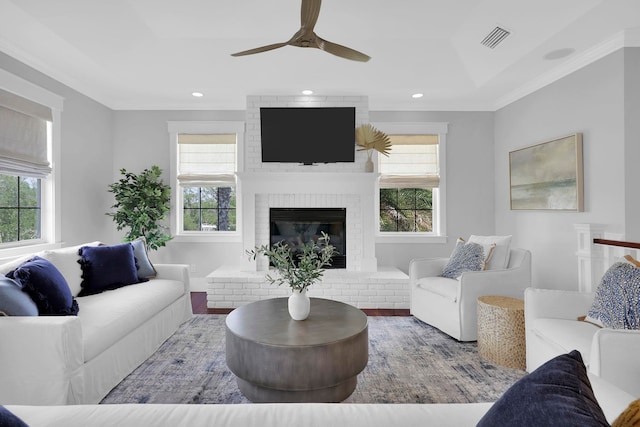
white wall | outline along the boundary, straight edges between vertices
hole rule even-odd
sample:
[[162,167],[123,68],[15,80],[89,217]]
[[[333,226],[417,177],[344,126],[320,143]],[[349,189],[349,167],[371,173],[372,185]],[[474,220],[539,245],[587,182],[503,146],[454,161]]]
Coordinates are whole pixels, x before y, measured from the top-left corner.
[[[622,233],[625,228],[625,167],[624,52],[620,50],[500,110],[495,113],[495,227],[497,234],[514,234],[514,244],[531,250],[533,257],[533,286],[540,287],[577,290],[578,272],[576,253],[577,239],[573,224],[580,223],[606,224],[608,232]],[[508,153],[512,150],[564,136],[577,132],[583,132],[585,200],[585,212],[511,211],[509,205],[509,182]]]

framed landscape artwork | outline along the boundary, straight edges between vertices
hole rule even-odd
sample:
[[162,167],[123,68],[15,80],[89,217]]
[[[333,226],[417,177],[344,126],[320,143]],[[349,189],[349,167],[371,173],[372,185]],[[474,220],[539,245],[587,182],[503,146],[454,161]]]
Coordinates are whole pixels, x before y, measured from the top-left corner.
[[512,210],[544,210],[583,211],[583,174],[582,133],[577,133],[561,138],[513,151],[509,153],[510,179],[510,202]]

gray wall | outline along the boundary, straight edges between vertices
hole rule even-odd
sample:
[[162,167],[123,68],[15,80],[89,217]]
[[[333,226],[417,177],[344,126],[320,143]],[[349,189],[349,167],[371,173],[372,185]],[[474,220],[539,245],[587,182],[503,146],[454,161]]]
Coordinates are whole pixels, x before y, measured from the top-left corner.
[[[495,117],[495,229],[498,234],[514,234],[515,245],[530,249],[533,254],[533,285],[539,287],[577,290],[578,271],[576,253],[577,241],[574,223],[604,224],[610,232],[621,233],[625,231],[626,190],[625,151],[626,147],[625,128],[625,50],[619,50],[528,96],[496,112]],[[509,151],[570,134],[577,132],[583,132],[585,195],[585,212],[513,211],[509,210],[509,182],[508,155]]]
[[447,198],[446,207],[448,240],[446,244],[438,243],[408,243],[398,244],[376,243],[376,254],[379,265],[390,265],[407,272],[409,262],[412,258],[427,257],[442,257],[450,254],[458,237],[468,238],[470,234],[489,235],[494,234],[494,191],[493,122],[494,114],[489,112],[384,112],[370,111],[370,122],[445,122],[449,123],[446,146],[446,174]]
[[[513,245],[533,250],[533,284],[541,287],[577,289],[576,236],[573,223],[605,223],[609,232],[625,233],[628,240],[640,240],[640,200],[632,183],[640,182],[640,169],[636,167],[640,154],[640,72],[640,49],[626,47],[496,112],[370,112],[371,122],[400,121],[448,122],[447,155],[447,231],[449,238],[447,244],[397,244],[377,243],[376,250],[379,264],[395,266],[406,271],[410,258],[449,255],[456,237],[477,234],[513,234]],[[169,147],[167,120],[244,120],[244,111],[114,111],[1,53],[0,67],[66,98],[62,120],[62,163],[59,168],[62,179],[62,240],[71,245],[97,239],[113,244],[121,238],[110,218],[105,215],[113,201],[106,187],[119,178],[119,168],[137,172],[156,163],[169,177]],[[585,213],[510,211],[509,206],[508,152],[513,150],[575,132],[584,132]],[[155,262],[179,262],[195,264],[194,283],[204,285],[204,276],[219,265],[237,261],[228,257],[238,253],[239,243],[173,243],[153,255]]]
[[113,142],[113,112],[104,106],[58,82],[0,52],[0,67],[9,72],[59,95],[65,99],[61,120],[61,165],[54,165],[61,178],[61,205],[62,210],[61,237],[64,242],[71,245],[93,240],[109,241],[112,236],[112,220],[105,215],[111,203],[110,199],[106,197],[107,184],[111,182],[114,158]]

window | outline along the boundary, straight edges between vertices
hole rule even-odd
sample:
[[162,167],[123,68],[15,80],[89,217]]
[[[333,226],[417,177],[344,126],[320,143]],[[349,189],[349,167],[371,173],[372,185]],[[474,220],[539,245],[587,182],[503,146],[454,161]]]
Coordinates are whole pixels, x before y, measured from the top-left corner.
[[238,150],[240,145],[238,141],[242,136],[244,124],[236,122],[170,122],[170,130],[175,148],[175,166],[172,170],[173,192],[176,198],[176,212],[172,214],[172,227],[176,236],[208,236],[223,235],[237,232],[238,217],[236,183],[236,173],[238,169]]
[[204,231],[208,232],[236,230],[235,185],[236,157],[236,134],[178,134],[178,181],[181,188],[183,213],[182,218],[182,231]]
[[57,142],[60,136],[59,125],[62,106],[62,98],[0,69],[0,246],[2,252],[11,255],[19,253],[17,247],[45,243],[56,243],[59,239],[59,203],[56,203],[60,192],[53,189],[59,188],[59,181],[51,166],[59,162],[59,151]]
[[379,204],[379,235],[408,234],[438,236],[444,235],[444,201],[442,169],[444,154],[444,138],[446,131],[446,125],[414,124],[381,124],[376,126],[387,133],[392,143],[392,147],[389,156],[378,155],[378,170],[380,174],[378,200]]
[[41,179],[0,174],[0,243],[14,242],[41,239]]

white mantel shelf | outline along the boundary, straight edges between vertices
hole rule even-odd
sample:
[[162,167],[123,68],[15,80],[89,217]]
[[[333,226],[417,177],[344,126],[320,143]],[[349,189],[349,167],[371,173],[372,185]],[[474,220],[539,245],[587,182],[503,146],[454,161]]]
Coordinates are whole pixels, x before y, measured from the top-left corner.
[[237,177],[242,188],[249,187],[251,192],[256,193],[291,192],[302,192],[306,193],[313,192],[326,192],[329,187],[332,194],[342,194],[359,193],[364,190],[370,191],[381,175],[377,173],[356,173],[316,172],[311,171],[302,173],[290,172],[282,173],[278,172],[272,173],[268,172],[260,173],[238,173]]
[[[395,267],[378,267],[377,271],[373,272],[355,271],[348,271],[344,269],[326,269],[322,280],[309,288],[309,296],[330,299],[340,301],[361,309],[409,309],[409,276]],[[289,287],[269,284],[265,278],[267,271],[247,271],[235,266],[222,266],[207,276],[207,308],[235,308],[248,303],[264,299],[279,297],[287,297],[290,293]]]

